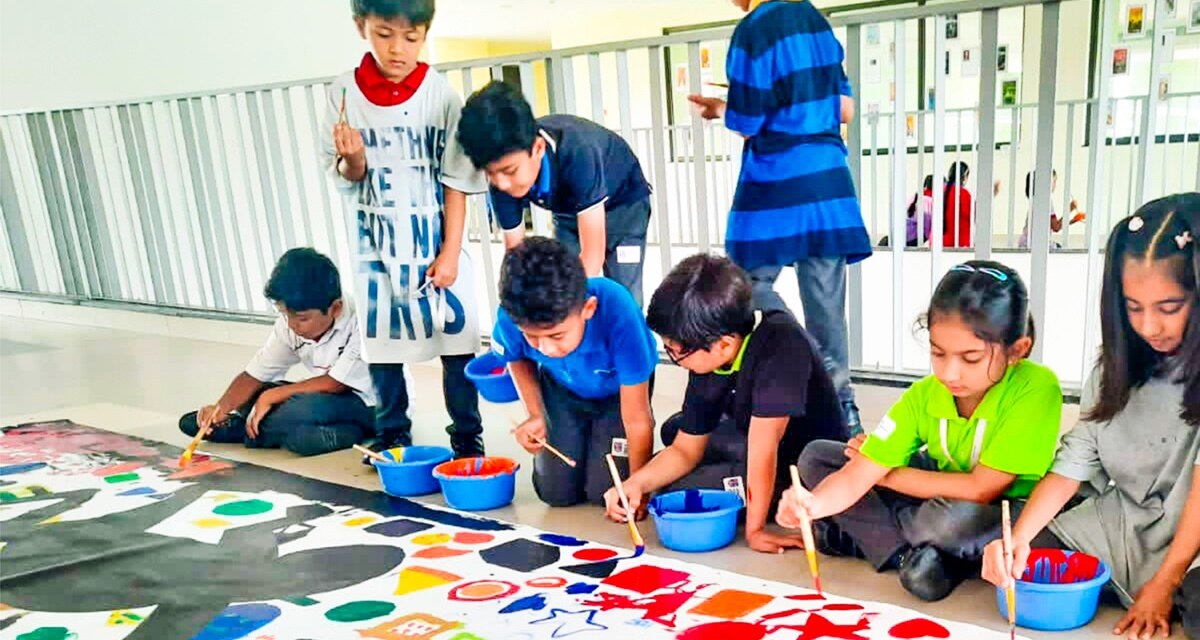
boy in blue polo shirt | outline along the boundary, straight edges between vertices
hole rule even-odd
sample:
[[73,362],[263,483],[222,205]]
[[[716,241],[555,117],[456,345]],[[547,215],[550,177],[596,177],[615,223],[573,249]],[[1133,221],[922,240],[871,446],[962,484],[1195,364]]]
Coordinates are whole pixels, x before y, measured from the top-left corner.
[[[546,238],[531,238],[507,253],[501,272],[501,305],[493,333],[493,348],[507,363],[529,417],[513,431],[520,445],[534,455],[533,484],[540,499],[551,506],[568,506],[586,501],[599,505],[612,482],[604,456],[627,451],[627,459],[617,457],[624,476],[642,467],[651,458],[653,419],[650,406],[650,381],[657,362],[656,345],[640,309],[622,286],[603,278],[586,278],[581,260],[562,243]],[[578,462],[571,468],[544,450],[546,442]]]
[[485,170],[491,184],[491,200],[497,222],[505,231],[505,246],[510,249],[524,240],[524,209],[531,203],[553,212],[556,238],[581,256],[587,277],[605,276],[628,288],[640,308],[643,300],[642,277],[648,223],[650,215],[650,189],[634,152],[623,138],[601,125],[570,115],[551,115],[535,120],[531,107],[518,90],[500,82],[492,82],[470,97],[464,105],[457,137],[476,168]]

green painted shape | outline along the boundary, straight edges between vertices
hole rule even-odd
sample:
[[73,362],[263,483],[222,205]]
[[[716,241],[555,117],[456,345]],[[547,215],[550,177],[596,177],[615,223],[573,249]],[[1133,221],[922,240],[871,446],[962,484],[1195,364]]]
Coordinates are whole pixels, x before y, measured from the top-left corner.
[[64,627],[41,627],[32,631],[17,636],[17,640],[72,640],[78,636]]
[[104,479],[106,483],[114,484],[138,480],[141,477],[135,472],[130,472],[128,473],[117,474],[106,476]]
[[331,621],[342,622],[356,622],[370,619],[390,614],[395,608],[395,604],[382,601],[355,601],[338,606],[326,612],[325,617]]
[[319,601],[307,596],[299,596],[301,597],[288,598],[284,598],[284,600],[293,604],[305,607],[320,603]]
[[245,516],[261,514],[270,511],[274,505],[267,501],[255,499],[225,503],[213,509],[214,514],[226,516]]
[[0,493],[0,502],[11,502],[16,501],[19,499],[16,495],[8,491],[4,491]]

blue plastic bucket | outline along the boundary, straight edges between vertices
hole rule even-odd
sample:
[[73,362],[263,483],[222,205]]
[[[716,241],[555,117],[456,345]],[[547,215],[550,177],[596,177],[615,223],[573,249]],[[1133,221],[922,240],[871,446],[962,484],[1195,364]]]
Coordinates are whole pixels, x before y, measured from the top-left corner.
[[395,496],[419,496],[439,492],[439,485],[432,472],[436,466],[453,458],[452,450],[446,447],[428,446],[409,446],[386,450],[380,454],[391,460],[400,459],[395,462],[384,462],[374,459],[370,459],[379,475],[385,493]]
[[465,376],[473,382],[481,396],[489,402],[500,404],[517,401],[519,397],[515,386],[507,370],[506,364],[496,353],[489,351],[471,360],[465,368]]
[[[1022,580],[1016,580],[1016,621],[1019,626],[1036,630],[1057,631],[1074,629],[1088,624],[1096,615],[1101,588],[1109,581],[1111,574],[1109,567],[1098,559],[1082,553],[1049,549],[1033,549]],[[997,588],[997,603],[1001,616],[1007,621],[1008,611],[1004,589]]]
[[738,515],[743,506],[741,498],[732,492],[704,489],[690,489],[659,495],[650,501],[649,510],[653,517],[660,542],[669,549],[685,552],[703,552],[722,548],[730,544],[736,536]]
[[511,458],[499,457],[479,457],[454,460],[440,464],[433,471],[433,475],[440,482],[446,503],[453,508],[468,511],[480,511],[498,508],[511,504],[515,491],[515,479],[519,464]]

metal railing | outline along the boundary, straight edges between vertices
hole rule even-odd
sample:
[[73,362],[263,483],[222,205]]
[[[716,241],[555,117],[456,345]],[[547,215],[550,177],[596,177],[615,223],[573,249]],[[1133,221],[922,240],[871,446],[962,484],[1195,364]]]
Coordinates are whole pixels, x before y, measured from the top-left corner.
[[[864,26],[890,23],[895,37],[895,98],[874,113],[864,113],[847,128],[849,158],[871,237],[904,238],[906,205],[926,173],[940,178],[953,160],[969,162],[975,179],[974,245],[967,249],[943,248],[941,215],[934,215],[931,243],[914,249],[899,241],[850,271],[851,356],[855,370],[910,373],[927,370],[927,353],[908,330],[935,283],[952,263],[973,255],[1010,261],[1028,280],[1046,351],[1037,353],[1067,381],[1079,381],[1090,367],[1097,340],[1094,313],[1103,238],[1114,221],[1153,196],[1200,187],[1200,94],[1108,100],[1106,64],[1097,72],[1097,94],[1086,100],[1055,99],[1059,2],[1039,0],[975,0],[838,15],[831,20],[847,48],[847,73],[857,94],[862,85]],[[348,222],[319,160],[320,122],[326,79],[40,112],[0,114],[0,288],[13,291],[240,313],[271,313],[260,292],[275,258],[290,246],[312,245],[345,265]],[[680,94],[703,92],[709,72],[701,52],[729,39],[731,27],[602,45],[441,65],[437,67],[464,96],[492,78],[515,80],[539,112],[572,112],[598,120],[629,139],[654,187],[647,291],[677,262],[695,251],[720,251],[740,163],[741,139],[675,105]],[[906,77],[906,33],[917,20],[928,24],[934,61],[944,57],[946,15],[979,14],[982,49],[978,107],[947,109],[943,74],[933,73],[934,108],[913,109],[912,77]],[[996,90],[997,19],[1001,10],[1042,4],[1041,50],[1049,54],[1037,70],[1040,89],[1036,103],[1000,105]],[[470,198],[469,240],[486,312],[494,308],[501,244],[479,197]],[[1066,212],[1073,197],[1088,211],[1086,224],[1066,227],[1052,239],[1064,250],[1052,250],[1048,211]],[[1036,168],[1038,184],[1047,184],[1052,167],[1059,172],[1056,192],[1037,190],[1032,207],[1024,196],[1025,173]],[[664,64],[668,49],[685,59],[678,87]],[[1045,322],[1047,317],[1073,318],[1085,317],[1084,332]],[[1030,210],[1029,251],[1016,248]],[[797,310],[795,287],[784,280],[778,285]],[[1112,43],[1103,38],[1100,60],[1111,59]],[[534,228],[546,232],[548,217],[535,213]],[[1059,291],[1059,273],[1071,281],[1071,291]],[[934,189],[934,210],[941,212],[941,189]],[[1113,119],[1095,117],[1103,103]]]

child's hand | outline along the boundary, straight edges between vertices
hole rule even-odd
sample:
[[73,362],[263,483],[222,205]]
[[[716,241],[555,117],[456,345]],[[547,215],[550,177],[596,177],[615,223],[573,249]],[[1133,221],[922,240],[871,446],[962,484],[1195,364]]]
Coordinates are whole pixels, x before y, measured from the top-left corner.
[[699,95],[689,95],[688,100],[694,105],[694,109],[698,110],[699,114],[702,118],[707,120],[718,119],[724,117],[726,108],[726,102],[720,98],[706,97]]
[[542,450],[547,433],[545,420],[541,417],[535,417],[527,420],[516,427],[513,432],[519,445],[531,454],[536,454]]
[[861,455],[860,451],[861,447],[867,438],[867,434],[860,434],[855,436],[849,441],[847,442],[844,454],[851,460]]
[[247,436],[252,439],[257,439],[259,435],[259,427],[261,422],[279,401],[271,389],[260,394],[254,405],[245,427]]
[[341,121],[334,126],[333,133],[336,154],[346,161],[350,173],[357,174],[364,170],[366,165],[365,145],[360,131],[352,127],[348,123]]
[[228,422],[229,409],[224,408],[219,402],[202,407],[197,413],[197,424],[200,430],[203,431],[211,427],[215,428],[223,426]]
[[764,530],[746,532],[746,541],[753,550],[764,553],[777,554],[782,553],[788,548],[803,548],[803,541],[801,535],[788,536],[772,534]]
[[1006,564],[1004,555],[1003,542],[1000,538],[988,544],[985,548],[982,564],[982,578],[987,581],[1001,588],[1007,588],[1015,579],[1019,579],[1024,572],[1030,552],[1030,547],[1029,543],[1013,539],[1013,561],[1011,565]]
[[801,515],[802,511],[807,514],[811,521],[815,499],[810,492],[803,488],[797,487],[791,487],[784,492],[780,501],[775,521],[781,526],[793,529],[798,528],[802,525]]
[[[627,481],[621,484],[634,514],[635,520],[640,520],[645,517],[644,492],[640,485],[634,482]],[[615,522],[624,523],[628,522],[628,515],[623,506],[617,491],[615,487],[609,489],[604,495],[607,517]]]
[[1145,584],[1136,595],[1133,604],[1114,629],[1114,635],[1124,635],[1131,640],[1139,638],[1151,638],[1160,631],[1163,637],[1170,637],[1170,625],[1169,621],[1173,605],[1172,601],[1176,587],[1168,582],[1155,577]]
[[436,258],[427,270],[426,277],[433,282],[433,286],[440,289],[445,289],[451,287],[455,282],[457,278],[459,257],[457,253],[450,255],[443,251]]

